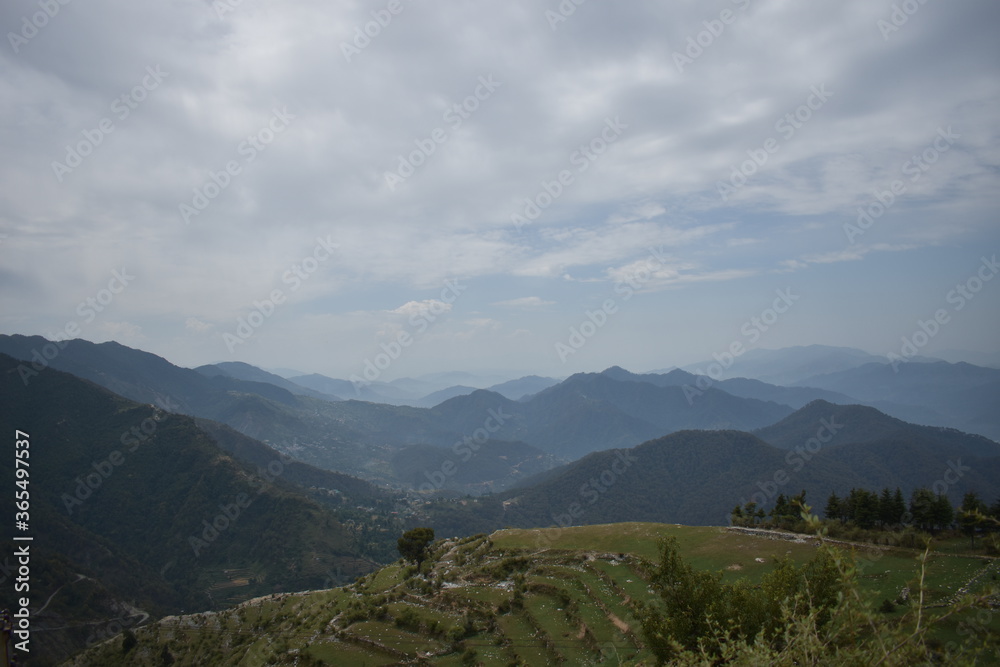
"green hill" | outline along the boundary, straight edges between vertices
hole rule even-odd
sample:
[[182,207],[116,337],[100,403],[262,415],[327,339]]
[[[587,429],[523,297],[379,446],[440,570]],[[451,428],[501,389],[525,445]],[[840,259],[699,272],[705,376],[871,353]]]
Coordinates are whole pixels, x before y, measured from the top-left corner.
[[[851,430],[851,415],[857,414],[870,424],[873,408],[839,411],[835,417],[818,402],[800,410],[807,414],[798,430],[803,438],[788,450],[776,448],[752,434],[738,431],[680,431],[632,448],[596,452],[570,464],[545,472],[501,494],[479,498],[443,501],[420,508],[415,521],[434,528],[439,535],[465,535],[475,532],[488,532],[504,526],[531,527],[579,525],[637,520],[713,525],[727,525],[732,507],[752,501],[769,510],[780,493],[790,496],[806,489],[809,502],[821,505],[832,492],[845,496],[851,488],[875,489],[900,487],[907,497],[915,488],[937,486],[957,507],[966,491],[975,491],[990,502],[1000,496],[1000,457],[980,458],[968,455],[988,439],[948,430],[905,425],[892,436],[864,442],[823,443],[815,436],[823,421]],[[798,425],[797,413],[785,422]],[[844,406],[825,405],[838,410]]]
[[835,425],[824,444],[825,449],[840,445],[871,443],[886,440],[918,440],[932,443],[958,455],[984,457],[1000,456],[1000,444],[980,435],[964,433],[955,429],[911,424],[885,414],[874,408],[860,405],[840,405],[817,399],[775,424],[757,430],[753,433],[766,442],[781,449],[793,449],[815,437],[822,419]]
[[[333,512],[306,498],[283,475],[285,462],[277,455],[261,470],[226,453],[190,418],[129,401],[69,374],[49,369],[25,385],[17,372],[18,361],[0,354],[0,426],[5,433],[24,432],[30,435],[30,533],[33,537],[31,607],[38,636],[47,636],[39,664],[59,656],[60,647],[81,646],[88,635],[131,609],[155,616],[187,609],[208,609],[264,593],[319,587],[336,573],[345,579],[372,570],[375,562],[364,556],[359,532],[340,523]],[[7,488],[14,489],[14,456],[0,462]],[[13,609],[13,588],[4,586],[0,604]],[[8,517],[14,517],[13,492],[2,502]],[[9,539],[14,526],[7,522],[2,534]],[[292,476],[305,471],[292,466]]]
[[[763,580],[785,556],[801,566],[816,555],[816,539],[775,540],[727,529],[631,523],[582,527],[553,531],[512,530],[434,543],[421,571],[400,561],[341,589],[267,596],[219,613],[170,617],[134,631],[133,638],[116,637],[78,656],[70,665],[77,667],[130,665],[387,665],[391,664],[488,665],[635,665],[655,663],[642,629],[642,605],[657,603],[652,588],[660,539],[675,537],[681,556],[699,571],[723,571],[723,582],[745,581],[752,587]],[[918,575],[915,553],[903,550],[859,552],[859,594],[871,602],[896,598]],[[956,590],[994,565],[990,562],[953,555],[935,556],[926,575],[928,605],[948,605]],[[956,635],[958,623],[972,618],[971,611],[933,628],[944,639]],[[1000,621],[991,617],[984,632],[1000,629]],[[933,620],[946,606],[924,612]],[[902,611],[885,619],[899,619]]]

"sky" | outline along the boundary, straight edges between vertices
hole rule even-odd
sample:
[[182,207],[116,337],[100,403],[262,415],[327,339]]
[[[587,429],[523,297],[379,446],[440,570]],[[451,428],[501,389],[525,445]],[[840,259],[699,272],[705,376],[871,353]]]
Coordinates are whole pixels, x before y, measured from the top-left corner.
[[380,380],[448,370],[560,376],[618,365],[640,372],[767,348],[820,343],[906,357],[946,350],[1000,353],[1000,224],[1000,41],[1000,5],[990,0],[806,3],[783,0],[653,1],[551,0],[484,2],[201,0],[135,1],[11,0],[0,7],[0,332],[119,341],[187,366],[226,361]]

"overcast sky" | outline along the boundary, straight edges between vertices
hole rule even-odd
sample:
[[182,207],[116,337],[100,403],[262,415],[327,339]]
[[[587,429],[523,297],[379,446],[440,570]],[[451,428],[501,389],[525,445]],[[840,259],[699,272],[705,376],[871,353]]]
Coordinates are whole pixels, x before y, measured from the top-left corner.
[[0,47],[0,332],[51,336],[68,329],[91,341],[117,340],[187,366],[231,359],[347,378],[378,362],[379,380],[446,369],[559,375],[617,364],[639,372],[697,361],[730,349],[823,343],[896,354],[914,334],[922,355],[951,348],[996,353],[1000,344],[1000,282],[990,261],[1000,250],[1000,41],[1000,5],[991,0],[790,2],[786,0],[654,1],[352,2],[241,0],[105,1],[11,0],[0,5],[4,42]]

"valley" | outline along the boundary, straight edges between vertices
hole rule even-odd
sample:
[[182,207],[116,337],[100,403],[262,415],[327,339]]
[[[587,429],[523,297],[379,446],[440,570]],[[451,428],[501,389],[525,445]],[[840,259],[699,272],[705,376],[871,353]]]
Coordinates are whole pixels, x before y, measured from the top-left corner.
[[[307,387],[247,364],[220,364],[188,370],[149,353],[112,343],[67,342],[47,367],[24,379],[32,351],[50,343],[37,337],[0,336],[0,394],[4,428],[31,431],[33,443],[33,524],[42,538],[34,547],[35,596],[51,601],[38,611],[34,626],[49,639],[34,664],[57,664],[82,650],[70,665],[157,664],[169,654],[181,664],[200,664],[192,656],[211,655],[211,664],[325,664],[387,664],[427,659],[444,664],[542,664],[557,661],[640,664],[653,659],[640,621],[662,539],[676,536],[681,554],[701,572],[719,572],[724,584],[758,586],[784,555],[802,567],[817,550],[816,535],[776,533],[770,519],[728,529],[733,508],[752,505],[762,518],[795,494],[818,508],[829,497],[857,489],[897,488],[906,497],[929,488],[956,508],[973,492],[988,504],[1000,498],[1000,444],[985,436],[943,426],[912,424],[832,389],[773,385],[747,378],[708,382],[683,370],[638,375],[618,367],[556,380],[529,377],[460,392],[414,380],[396,384],[397,403],[358,400],[324,392],[329,383]],[[926,582],[929,608],[949,602],[968,581],[987,587],[994,577],[989,524],[981,524],[978,548],[961,549],[957,513],[933,559],[940,569]],[[867,546],[869,535],[829,540],[859,557],[858,591],[874,604],[894,599],[914,581],[915,536],[886,549]],[[397,560],[397,537],[420,525],[434,531],[430,563],[422,570]],[[961,383],[988,391],[997,371],[976,368]],[[399,405],[400,396],[416,387],[441,400],[431,405]]]

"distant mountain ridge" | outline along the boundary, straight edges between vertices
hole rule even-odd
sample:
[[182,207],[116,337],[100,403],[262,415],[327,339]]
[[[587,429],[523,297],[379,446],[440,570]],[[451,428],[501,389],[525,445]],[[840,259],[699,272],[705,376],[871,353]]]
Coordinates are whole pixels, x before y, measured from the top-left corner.
[[727,369],[713,359],[685,366],[684,370],[723,379],[743,377],[778,385],[792,385],[813,376],[850,369],[867,363],[878,362],[884,363],[887,359],[855,348],[820,345],[792,346],[776,350],[759,348],[749,350],[735,359]]
[[[496,392],[480,389],[448,399],[429,409],[347,400],[334,402],[291,393],[270,373],[273,383],[242,380],[225,374],[208,377],[198,371],[178,368],[160,357],[112,343],[98,344],[71,340],[51,363],[137,401],[173,400],[181,412],[222,422],[247,435],[263,441],[312,465],[363,476],[379,470],[383,480],[394,450],[416,444],[447,446],[482,429],[493,411],[503,410],[506,417],[489,434],[490,439],[524,442],[558,458],[571,460],[602,449],[632,446],[672,431],[688,428],[719,428],[754,429],[774,422],[793,411],[786,405],[735,396],[711,387],[691,403],[676,382],[661,387],[640,376],[617,380],[612,372],[601,374],[578,374],[538,392],[523,401],[513,401]],[[30,358],[30,350],[48,343],[42,338],[0,336],[0,352],[7,351],[23,359]],[[340,395],[345,382],[310,375],[316,382],[311,388],[324,394]],[[244,377],[269,378],[252,367],[215,366]],[[528,382],[536,387],[549,382],[545,378]]]
[[841,406],[817,400],[771,426],[752,433],[729,430],[681,430],[630,448],[600,451],[536,476],[501,494],[469,501],[465,506],[443,503],[430,506],[420,519],[444,535],[491,531],[494,526],[540,527],[606,523],[635,520],[696,525],[725,525],[732,507],[752,501],[769,510],[780,493],[790,496],[804,489],[813,508],[821,507],[831,491],[845,496],[851,488],[879,489],[900,487],[907,497],[917,487],[933,488],[958,505],[964,493],[973,490],[991,502],[1000,498],[1000,445],[982,437],[944,429],[907,424],[866,406]]
[[[953,427],[980,434],[995,440],[1000,440],[1000,412],[996,409],[1000,402],[1000,369],[986,368],[962,362],[954,363],[940,361],[924,363],[907,362],[895,365],[878,363],[867,364],[847,370],[813,377],[802,380],[803,384],[848,394],[887,412],[896,413],[907,409],[912,418],[932,425]],[[929,408],[921,420],[920,408]]]
[[912,424],[887,415],[872,407],[857,405],[837,405],[821,400],[816,400],[777,423],[754,431],[754,435],[775,447],[788,450],[801,446],[816,435],[823,423],[830,422],[834,424],[822,446],[827,449],[846,444],[863,444],[887,440],[921,440],[938,443],[938,446],[951,448],[959,455],[987,458],[1000,456],[1000,444],[983,436],[966,433],[953,429]]
[[193,369],[209,378],[221,376],[247,381],[269,383],[284,389],[295,395],[303,395],[324,400],[337,401],[343,399],[338,396],[313,390],[279,376],[243,362],[223,362],[215,364],[200,366]]

